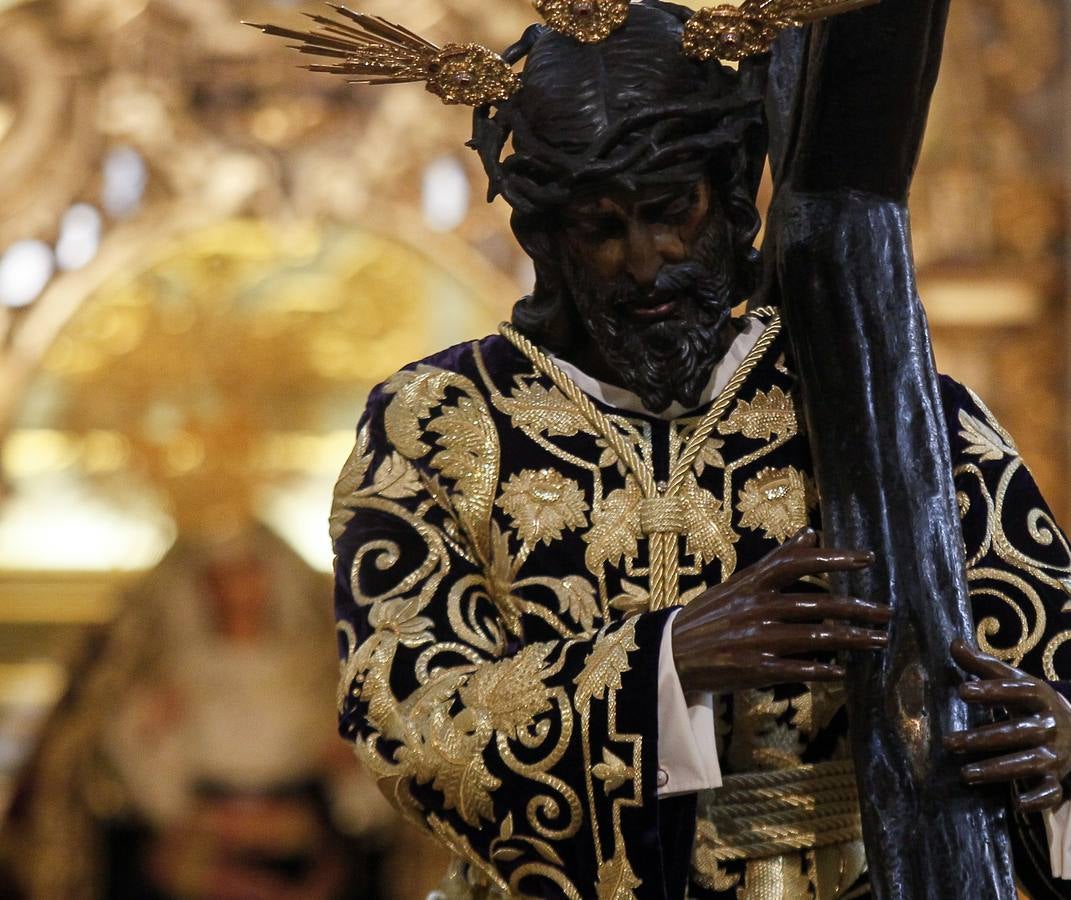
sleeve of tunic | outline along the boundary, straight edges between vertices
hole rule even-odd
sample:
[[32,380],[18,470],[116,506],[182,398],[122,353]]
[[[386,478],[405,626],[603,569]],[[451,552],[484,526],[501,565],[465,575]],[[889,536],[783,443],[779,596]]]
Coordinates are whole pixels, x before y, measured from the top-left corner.
[[658,700],[658,798],[668,798],[722,787],[721,769],[716,749],[713,694],[706,692],[686,694],[683,689],[673,656],[672,617],[664,630],[659,661]]
[[[1046,680],[1065,697],[1071,698],[1071,546],[1054,518],[1011,437],[974,393],[947,377],[942,382],[945,409],[951,439],[957,494],[968,563],[968,579],[978,645],[982,650],[1034,676]],[[1066,806],[1043,817],[1016,817],[1014,832],[1018,873],[1030,886],[1041,879],[1031,894],[1040,898],[1066,896],[1066,887],[1054,885],[1053,878],[1071,878],[1071,861],[1066,850],[1071,844],[1071,807]]]
[[[508,548],[477,507],[484,494],[471,483],[480,477],[480,436],[472,433],[433,470],[418,465],[424,440],[429,453],[436,436],[418,430],[403,416],[394,420],[389,396],[377,389],[360,424],[357,444],[339,480],[331,522],[335,551],[336,610],[342,667],[338,698],[340,731],[378,780],[381,790],[408,819],[429,830],[466,863],[470,880],[514,897],[664,897],[657,781],[657,703],[659,650],[669,611],[624,618],[578,638],[528,644],[518,632],[503,555]],[[452,408],[464,415],[464,397]]]

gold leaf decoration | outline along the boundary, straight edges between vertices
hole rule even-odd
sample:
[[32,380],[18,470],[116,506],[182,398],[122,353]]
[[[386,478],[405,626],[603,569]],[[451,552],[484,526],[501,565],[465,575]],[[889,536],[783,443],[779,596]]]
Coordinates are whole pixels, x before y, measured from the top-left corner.
[[634,558],[638,552],[638,541],[641,536],[640,521],[640,508],[643,497],[639,487],[634,478],[630,476],[626,480],[626,486],[612,492],[599,502],[591,515],[592,525],[583,538],[589,545],[585,556],[586,564],[590,572],[598,573],[606,563],[618,564],[623,557]]
[[629,0],[535,0],[535,8],[545,19],[550,27],[583,43],[600,43],[625,23],[629,10]]
[[800,471],[791,467],[780,469],[766,468],[746,483],[739,495],[738,508],[742,514],[740,526],[756,530],[762,529],[768,538],[782,542],[809,524],[809,511],[817,504],[815,487],[810,478]]
[[641,886],[642,882],[635,874],[631,867],[623,847],[619,848],[613,858],[606,861],[599,866],[596,893],[597,900],[635,900],[635,889]]
[[[501,786],[501,781],[488,770],[482,754],[492,734],[478,716],[466,716],[468,710],[464,710],[455,718],[449,714],[450,699],[464,674],[455,670],[446,673],[422,688],[405,711],[398,710],[409,721],[420,721],[421,741],[408,741],[398,752],[400,762],[413,773],[419,783],[429,783],[442,794],[444,808],[456,810],[467,824],[478,827],[481,821],[494,821],[494,810],[491,794]],[[474,730],[476,724],[484,726]]]
[[718,858],[719,836],[713,823],[700,817],[697,821],[696,834],[692,857],[692,876],[701,887],[718,892],[730,890],[738,885],[742,879],[742,873],[730,871],[723,861]]
[[778,440],[787,439],[797,434],[799,430],[798,419],[795,407],[790,396],[785,394],[779,386],[774,386],[768,394],[758,390],[751,402],[739,400],[731,416],[719,425],[719,432],[724,435],[739,433],[748,438],[759,440],[768,440],[775,435]]
[[589,633],[594,626],[595,618],[599,615],[599,611],[595,587],[587,580],[579,576],[568,576],[563,579],[558,595],[560,607],[559,612],[568,616],[579,625],[584,633]]
[[711,437],[704,442],[695,465],[695,474],[701,478],[707,466],[719,469],[725,469],[725,462],[721,452],[725,442],[719,439]]
[[548,710],[550,705],[544,681],[551,644],[535,644],[524,648],[514,656],[497,662],[480,665],[459,692],[465,708],[458,718],[458,725],[482,731],[485,726],[515,737],[532,725],[536,716]]
[[961,410],[959,414],[959,422],[961,427],[960,436],[968,445],[964,451],[966,455],[978,457],[980,461],[996,462],[1006,457],[1018,457],[1019,454],[1014,442],[1007,433]]
[[551,469],[527,470],[512,476],[504,487],[497,503],[511,518],[513,526],[525,543],[534,546],[542,541],[548,545],[561,539],[565,530],[573,530],[586,526],[588,506],[584,498],[584,493],[576,482]]
[[603,761],[592,768],[592,774],[603,783],[604,790],[607,795],[634,778],[635,773],[633,768],[629,766],[622,760],[608,749],[603,747]]
[[396,452],[385,458],[377,470],[373,479],[372,491],[374,495],[391,499],[402,499],[416,496],[422,489],[422,482],[413,465]]
[[732,527],[730,511],[712,494],[700,486],[693,475],[685,485],[685,519],[686,551],[695,557],[698,564],[704,566],[717,559],[722,565],[722,578],[727,577],[735,571],[737,560],[734,544],[740,539]]
[[[422,439],[426,432],[438,434],[437,446],[441,449],[432,456],[431,465],[456,484],[457,497],[453,504],[464,527],[479,554],[485,558],[489,552],[491,510],[498,480],[499,446],[498,434],[486,403],[470,380],[459,374],[427,366],[399,373],[385,384],[385,392],[395,395],[383,414],[387,438],[403,456],[412,461],[422,458],[432,449]],[[443,406],[449,387],[462,393],[453,406]],[[440,413],[424,424],[437,408]]]
[[619,690],[622,684],[621,677],[630,668],[627,654],[638,649],[635,639],[637,619],[629,620],[616,631],[595,641],[593,649],[586,659],[584,667],[574,680],[577,687],[574,702],[578,709],[584,709],[593,698],[602,699],[608,689]]
[[497,523],[492,521],[488,551],[490,558],[486,570],[486,582],[488,594],[496,606],[510,632],[516,635],[520,634],[520,611],[517,598],[513,592],[516,560],[510,546],[509,533],[500,529]]
[[421,366],[413,370],[404,370],[393,375],[384,385],[384,392],[394,397],[384,412],[384,425],[389,442],[407,458],[414,461],[423,457],[431,448],[422,440],[423,430],[421,423],[442,400],[451,377],[450,373],[427,366]]
[[546,435],[550,437],[570,437],[587,430],[589,426],[581,411],[563,395],[557,387],[546,388],[537,383],[520,382],[511,393],[510,397],[498,397],[495,402],[496,407],[511,418],[514,425],[530,435]]
[[419,599],[395,599],[382,602],[374,605],[369,615],[369,623],[376,631],[394,634],[400,643],[411,648],[417,648],[433,642],[434,638],[432,632],[435,623],[429,618],[418,614],[423,610]]
[[612,598],[609,603],[612,608],[621,612],[627,617],[647,611],[650,606],[650,592],[642,586],[622,579],[622,593]]
[[329,521],[330,538],[334,541],[341,537],[349,523],[356,513],[350,503],[351,498],[359,489],[371,465],[373,457],[369,450],[369,430],[367,424],[359,431],[356,443],[344,465],[334,489],[332,509]]

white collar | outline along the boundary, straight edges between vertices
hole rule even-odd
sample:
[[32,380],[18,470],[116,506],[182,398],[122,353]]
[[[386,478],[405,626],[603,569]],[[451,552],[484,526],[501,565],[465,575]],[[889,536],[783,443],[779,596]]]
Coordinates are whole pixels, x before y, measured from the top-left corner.
[[757,344],[767,327],[765,323],[756,317],[750,316],[742,321],[742,329],[723,358],[716,364],[697,405],[688,409],[676,401],[663,413],[655,413],[645,408],[639,396],[629,390],[600,381],[586,374],[570,363],[559,358],[551,356],[552,361],[585,393],[597,401],[627,413],[638,413],[668,420],[680,418],[711,402],[721,394],[744,360]]

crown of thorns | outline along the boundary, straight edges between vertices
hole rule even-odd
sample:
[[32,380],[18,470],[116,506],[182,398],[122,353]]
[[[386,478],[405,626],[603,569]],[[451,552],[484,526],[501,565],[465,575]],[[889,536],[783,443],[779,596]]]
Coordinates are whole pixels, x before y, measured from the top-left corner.
[[[508,62],[489,48],[475,43],[449,43],[439,47],[398,24],[330,3],[338,18],[305,13],[318,27],[305,33],[268,24],[246,23],[267,33],[299,42],[291,46],[301,53],[334,61],[305,66],[310,70],[347,76],[354,84],[390,84],[420,82],[446,103],[480,107],[506,101],[521,88],[521,79]],[[745,0],[741,6],[721,5],[699,9],[685,26],[681,52],[699,60],[737,61],[767,52],[781,31],[877,2],[873,0]],[[600,43],[626,23],[631,0],[532,0],[550,28],[584,43]]]

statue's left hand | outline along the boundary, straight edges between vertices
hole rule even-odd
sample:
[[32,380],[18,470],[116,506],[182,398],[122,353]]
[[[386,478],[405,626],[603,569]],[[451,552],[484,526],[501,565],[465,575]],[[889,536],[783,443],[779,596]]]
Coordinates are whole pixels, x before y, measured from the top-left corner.
[[952,646],[952,656],[965,671],[981,679],[963,684],[959,693],[966,702],[1006,708],[1009,720],[967,731],[950,733],[943,740],[948,750],[977,758],[962,768],[963,780],[972,785],[1026,780],[1039,782],[1016,797],[1016,805],[1021,812],[1036,812],[1058,806],[1064,799],[1063,781],[1071,772],[1071,704],[1048,684],[996,659],[957,639]]

